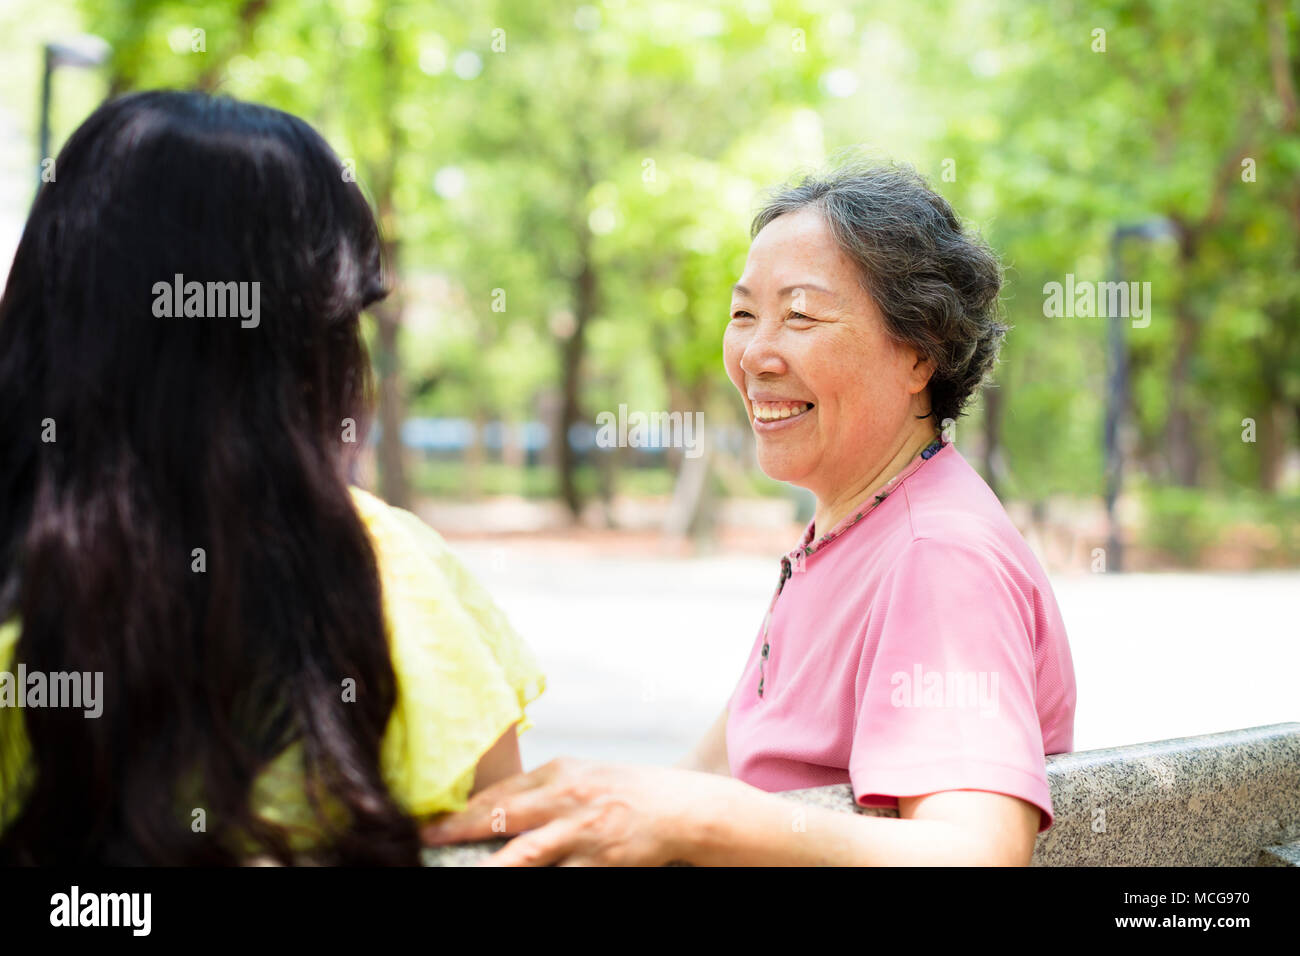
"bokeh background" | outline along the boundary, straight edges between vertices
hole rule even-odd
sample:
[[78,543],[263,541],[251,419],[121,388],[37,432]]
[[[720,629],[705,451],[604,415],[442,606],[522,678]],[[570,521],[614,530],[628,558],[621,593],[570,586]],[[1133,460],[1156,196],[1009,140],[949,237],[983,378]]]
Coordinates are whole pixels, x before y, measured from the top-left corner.
[[[748,223],[764,190],[849,148],[914,165],[1004,257],[1009,335],[993,387],[949,433],[1002,499],[1052,575],[1070,632],[1080,691],[1078,749],[1300,719],[1300,61],[1300,14],[1293,0],[1248,3],[911,0],[905,3],[498,0],[0,0],[0,260],[9,263],[45,159],[105,96],[151,86],[201,87],[297,112],[322,130],[378,210],[397,292],[365,320],[380,385],[376,424],[359,479],[438,527],[487,585],[540,656],[550,681],[523,742],[528,765],[560,753],[665,763],[676,761],[725,705],[776,582],[777,562],[811,514],[810,498],[759,473],[742,406],[722,372],[721,337],[748,243]],[[597,414],[628,410],[703,412],[709,437],[699,458],[673,448],[600,448],[594,440]],[[1074,280],[1151,283],[1151,321],[1045,315],[1045,284]]]

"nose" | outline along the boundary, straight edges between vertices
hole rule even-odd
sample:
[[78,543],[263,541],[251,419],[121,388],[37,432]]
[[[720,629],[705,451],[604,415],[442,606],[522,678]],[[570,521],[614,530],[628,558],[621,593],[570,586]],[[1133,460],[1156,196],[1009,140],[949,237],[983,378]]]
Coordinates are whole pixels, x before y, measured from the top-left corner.
[[757,377],[765,375],[783,375],[788,369],[778,344],[779,327],[771,327],[763,323],[757,323],[757,327],[745,345],[740,362],[741,369],[749,376]]

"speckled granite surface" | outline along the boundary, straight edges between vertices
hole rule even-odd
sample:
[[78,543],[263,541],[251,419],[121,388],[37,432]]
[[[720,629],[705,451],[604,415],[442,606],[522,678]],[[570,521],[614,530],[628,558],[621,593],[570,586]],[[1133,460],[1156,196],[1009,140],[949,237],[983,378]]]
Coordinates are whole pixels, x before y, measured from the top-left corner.
[[1288,723],[1210,735],[1048,757],[1048,769],[1057,823],[1039,838],[1033,861],[1040,865],[1258,865],[1274,862],[1263,858],[1264,848],[1300,840],[1300,723]]
[[[1300,723],[1288,723],[1209,735],[1050,756],[1047,763],[1055,817],[1054,827],[1039,837],[1032,863],[1043,866],[1251,865],[1300,866]],[[898,816],[895,810],[855,807],[848,784],[783,793],[790,799],[841,811],[880,816]],[[470,866],[503,844],[500,840],[424,851],[426,866]]]
[[1261,865],[1287,867],[1300,866],[1300,841],[1284,845],[1267,847],[1261,854]]

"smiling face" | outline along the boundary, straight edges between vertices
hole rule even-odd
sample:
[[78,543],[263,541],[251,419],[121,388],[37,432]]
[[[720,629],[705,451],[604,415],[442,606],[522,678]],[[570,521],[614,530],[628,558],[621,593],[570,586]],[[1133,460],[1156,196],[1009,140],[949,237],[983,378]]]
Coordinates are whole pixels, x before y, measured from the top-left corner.
[[836,497],[879,470],[927,425],[914,417],[931,411],[925,389],[932,366],[888,335],[880,312],[862,284],[859,267],[838,247],[820,210],[813,206],[777,217],[761,230],[751,245],[743,273],[733,292],[730,321],[724,337],[724,363],[729,377],[742,396],[757,438],[759,465],[768,476],[807,488],[823,501]]

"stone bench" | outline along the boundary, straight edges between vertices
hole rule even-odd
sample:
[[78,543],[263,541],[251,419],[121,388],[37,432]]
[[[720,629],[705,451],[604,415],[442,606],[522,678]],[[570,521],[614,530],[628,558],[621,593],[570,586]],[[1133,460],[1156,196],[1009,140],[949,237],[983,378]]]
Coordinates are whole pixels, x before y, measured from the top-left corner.
[[[1248,866],[1300,866],[1300,723],[1286,723],[1221,733],[1048,756],[1046,761],[1055,817],[1053,828],[1038,837],[1032,863],[1039,866],[1168,866],[1191,865]],[[789,799],[841,811],[880,816],[897,816],[897,810],[856,807],[848,784],[782,793]],[[426,866],[471,865],[504,843],[496,841],[425,850]]]

